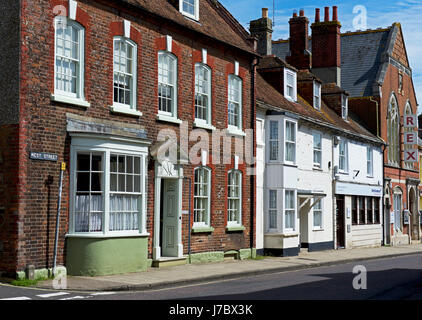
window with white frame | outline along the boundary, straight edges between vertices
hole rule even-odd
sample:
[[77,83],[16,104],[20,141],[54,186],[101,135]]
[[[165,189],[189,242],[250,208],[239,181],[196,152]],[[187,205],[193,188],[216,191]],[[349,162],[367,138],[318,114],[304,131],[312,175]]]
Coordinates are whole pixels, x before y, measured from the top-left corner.
[[129,39],[120,36],[114,38],[114,79],[113,83],[114,93],[114,105],[121,106],[133,109],[136,109],[136,59],[137,55],[136,50],[137,47],[135,43]]
[[269,159],[271,161],[277,161],[279,158],[279,122],[277,121],[270,121],[269,140],[269,154],[270,152]]
[[83,150],[72,150],[72,159],[75,163],[72,167],[72,177],[73,195],[71,201],[73,210],[70,232],[78,234],[100,233],[107,234],[139,234],[140,230],[145,228],[143,221],[145,212],[144,190],[145,182],[145,154],[127,154],[109,149],[101,150],[96,147],[94,152],[84,147]]
[[285,190],[285,194],[284,213],[284,230],[287,231],[294,231],[295,229],[296,204],[295,194],[295,190]]
[[284,70],[284,96],[288,99],[294,101],[298,100],[297,99],[297,85],[296,81],[297,77],[296,72],[293,71],[286,68]]
[[160,51],[158,55],[158,83],[159,113],[172,117],[177,117],[177,58],[172,54],[168,52],[164,51]]
[[57,17],[55,20],[55,94],[83,100],[84,78],[84,28],[76,22],[68,19],[64,22],[62,17]]
[[339,144],[339,170],[343,172],[348,172],[348,150],[347,141],[343,138],[342,138]]
[[286,121],[285,124],[285,160],[286,162],[295,163],[296,159],[296,123],[290,121]]
[[315,81],[314,82],[313,90],[314,94],[314,107],[315,109],[320,110],[321,108],[321,85],[319,82]]
[[200,167],[195,169],[194,174],[194,225],[199,226],[210,226],[210,200],[211,178],[211,173],[209,169],[205,167]]
[[313,133],[313,166],[319,168],[323,167],[322,166],[322,134],[318,133],[314,132],[316,133]]
[[242,173],[238,170],[231,170],[228,174],[228,225],[241,225],[241,207],[242,201],[241,203],[242,187]]
[[277,190],[269,190],[269,204],[268,206],[269,220],[268,228],[271,229],[277,229]]
[[199,20],[199,0],[179,0],[179,2],[180,12],[186,16],[193,19],[198,20]]
[[229,75],[228,84],[228,125],[241,129],[242,127],[242,80],[238,77],[234,75]]
[[367,147],[367,176],[373,177],[373,151],[371,147]]
[[205,123],[210,124],[211,122],[211,85],[211,69],[206,65],[198,62],[195,66],[195,119]]
[[109,231],[116,231],[139,230],[139,216],[142,203],[141,183],[142,179],[141,174],[141,157],[137,156],[117,154],[110,154],[110,214]]
[[389,105],[387,123],[388,152],[388,164],[397,166],[400,165],[400,120],[399,111],[398,107],[397,100],[394,94],[392,94]]
[[347,95],[343,94],[342,95],[342,106],[341,104],[342,110],[342,118],[346,120],[347,120],[348,116],[348,99]]
[[320,199],[314,198],[315,205],[313,207],[313,228],[316,229],[321,229],[323,228],[322,213],[322,199]]

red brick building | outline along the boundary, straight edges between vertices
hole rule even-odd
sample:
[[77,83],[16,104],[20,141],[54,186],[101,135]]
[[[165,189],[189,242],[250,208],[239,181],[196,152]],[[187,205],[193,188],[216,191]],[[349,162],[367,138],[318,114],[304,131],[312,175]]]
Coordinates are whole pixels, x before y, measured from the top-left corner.
[[[29,264],[38,269],[52,268],[60,168],[61,161],[67,164],[64,174],[57,261],[72,275],[95,275],[138,271],[167,262],[186,263],[188,253],[191,262],[222,260],[227,254],[243,258],[254,254],[254,178],[247,173],[252,166],[242,161],[242,152],[235,148],[235,141],[246,142],[246,131],[254,126],[254,44],[249,35],[217,0],[153,0],[80,0],[7,0],[0,3],[0,10],[6,13],[0,24],[0,63],[2,71],[0,87],[5,94],[0,103],[0,271],[7,273],[23,272]],[[211,134],[225,129],[223,136],[234,138],[223,153],[223,143],[213,154]],[[210,139],[195,149],[199,136],[190,134],[193,129],[200,129]],[[184,162],[188,153],[200,160]],[[171,143],[160,142],[165,135]],[[179,156],[172,159],[173,150]],[[170,146],[165,153],[162,146]]]
[[[403,118],[407,114],[416,115],[418,106],[412,79],[412,71],[407,54],[403,33],[399,22],[389,27],[363,31],[340,33],[341,26],[335,6],[331,20],[329,7],[325,7],[324,22],[320,16],[320,9],[316,10],[315,21],[311,26],[314,36],[308,40],[307,50],[298,55],[302,59],[294,63],[307,63],[315,48],[325,48],[325,51],[318,50],[318,57],[312,56],[312,72],[325,82],[333,82],[349,92],[349,109],[363,121],[370,132],[384,140],[388,145],[384,151],[384,243],[398,244],[421,240],[421,232],[418,205],[418,189],[419,181],[417,151],[417,142],[413,146],[404,144],[404,134],[417,129],[405,128]],[[289,61],[289,40],[273,41],[273,52],[278,56]],[[406,162],[404,156],[406,150],[416,150],[416,162]]]

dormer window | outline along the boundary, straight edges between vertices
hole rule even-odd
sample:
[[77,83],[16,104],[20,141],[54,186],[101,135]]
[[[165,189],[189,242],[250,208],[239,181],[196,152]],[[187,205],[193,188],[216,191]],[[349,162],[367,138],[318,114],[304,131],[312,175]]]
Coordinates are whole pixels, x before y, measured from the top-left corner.
[[179,4],[180,12],[184,15],[195,20],[199,20],[199,0],[179,0]]
[[297,99],[297,79],[296,74],[297,73],[292,70],[285,68],[284,71],[284,96],[288,99],[292,101],[296,101]]
[[314,108],[318,110],[322,109],[321,108],[321,84],[318,82],[314,81],[313,89],[314,103]]
[[341,105],[342,111],[342,118],[345,120],[347,120],[348,114],[348,98],[347,96],[343,94],[342,97],[342,107]]

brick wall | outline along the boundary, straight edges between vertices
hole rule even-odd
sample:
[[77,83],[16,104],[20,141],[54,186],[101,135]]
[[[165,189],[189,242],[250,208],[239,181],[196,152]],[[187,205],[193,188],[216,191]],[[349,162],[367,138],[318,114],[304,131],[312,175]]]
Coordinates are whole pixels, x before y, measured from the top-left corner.
[[[92,106],[86,109],[65,104],[51,102],[50,97],[54,87],[54,49],[53,8],[57,5],[67,6],[67,1],[53,0],[33,1],[25,0],[22,9],[21,33],[25,40],[21,46],[22,57],[21,112],[22,119],[20,132],[25,138],[26,144],[21,145],[22,192],[19,215],[22,222],[23,233],[19,241],[20,245],[17,269],[22,270],[27,263],[33,263],[38,268],[51,266],[54,242],[55,215],[57,207],[59,163],[28,160],[30,151],[57,153],[60,161],[69,162],[70,139],[66,132],[66,113],[111,120],[138,125],[147,129],[149,139],[154,141],[160,129],[173,128],[178,131],[178,126],[156,120],[158,104],[157,89],[157,53],[167,34],[173,37],[174,54],[178,57],[178,115],[180,119],[189,122],[189,129],[192,129],[194,60],[197,52],[206,48],[213,65],[213,125],[219,129],[227,128],[227,76],[234,71],[234,60],[240,61],[240,75],[243,80],[243,128],[252,128],[251,87],[252,79],[250,73],[251,57],[205,38],[191,38],[191,33],[171,24],[166,24],[135,13],[131,16],[123,10],[118,11],[90,1],[78,1],[77,19],[85,28],[85,96]],[[144,114],[141,118],[111,113],[109,107],[112,101],[112,35],[122,31],[123,18],[131,21],[133,39],[138,45],[138,110]],[[243,188],[243,220],[246,230],[242,233],[226,233],[225,210],[226,168],[224,163],[213,168],[213,185],[211,223],[215,230],[211,235],[192,235],[192,252],[236,249],[250,247],[249,225],[251,194],[250,178],[244,175]],[[65,173],[60,228],[58,264],[65,264],[65,235],[68,231],[69,211],[69,169]],[[151,233],[148,250],[151,257],[152,249],[154,200],[154,162],[150,159],[148,167],[147,231]],[[187,216],[183,215],[184,246],[187,251]],[[186,176],[193,178],[193,166],[188,165],[183,167]],[[187,193],[183,192],[183,210],[187,210]],[[197,142],[190,142],[190,147]]]

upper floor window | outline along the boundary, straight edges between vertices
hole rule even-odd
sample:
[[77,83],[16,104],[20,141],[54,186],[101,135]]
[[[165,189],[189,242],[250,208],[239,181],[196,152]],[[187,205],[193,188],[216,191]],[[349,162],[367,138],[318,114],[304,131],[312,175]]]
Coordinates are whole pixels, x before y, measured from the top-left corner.
[[55,94],[63,95],[71,98],[83,100],[84,80],[84,28],[76,22],[68,19],[64,22],[61,16],[55,19]]
[[318,110],[322,109],[321,108],[321,84],[315,81],[314,82],[313,90],[314,94],[314,108]]
[[241,207],[242,203],[241,199],[242,193],[242,173],[238,170],[231,170],[228,174],[228,213],[227,211],[228,217],[228,225],[241,225],[241,211],[242,213]]
[[284,70],[284,96],[288,99],[294,101],[298,100],[297,99],[297,84],[296,73],[293,71],[286,68]]
[[269,143],[269,154],[270,152],[269,160],[272,161],[277,161],[279,158],[279,122],[277,121],[270,121]]
[[347,95],[343,94],[342,97],[342,103],[341,107],[342,113],[342,118],[346,120],[347,120],[348,114],[348,99]]
[[114,93],[114,105],[121,106],[133,109],[136,109],[136,49],[137,47],[135,43],[128,39],[123,37],[114,37],[114,79],[113,83]]
[[388,160],[389,164],[395,165],[399,165],[400,161],[400,121],[398,108],[397,101],[393,93],[390,100],[388,112],[387,126],[388,144]]
[[195,66],[195,118],[210,125],[211,122],[211,69],[206,65],[198,62]]
[[211,173],[209,169],[204,167],[200,167],[195,169],[194,176],[194,224],[200,226],[210,226],[210,200],[211,178]]
[[373,151],[371,147],[367,147],[367,176],[373,177]]
[[286,121],[285,136],[285,161],[288,162],[295,163],[296,159],[296,123],[290,121]]
[[343,172],[347,172],[348,170],[348,151],[347,142],[345,139],[341,139],[340,143],[339,144],[339,170]]
[[313,163],[314,167],[321,168],[322,164],[322,135],[319,133],[314,133],[313,136]]
[[169,52],[160,51],[158,57],[158,81],[159,113],[172,117],[177,117],[177,58]]
[[180,12],[186,16],[193,19],[198,20],[199,20],[199,0],[179,0],[179,2]]
[[229,75],[228,84],[228,125],[241,129],[242,127],[242,80],[238,77],[234,75]]

